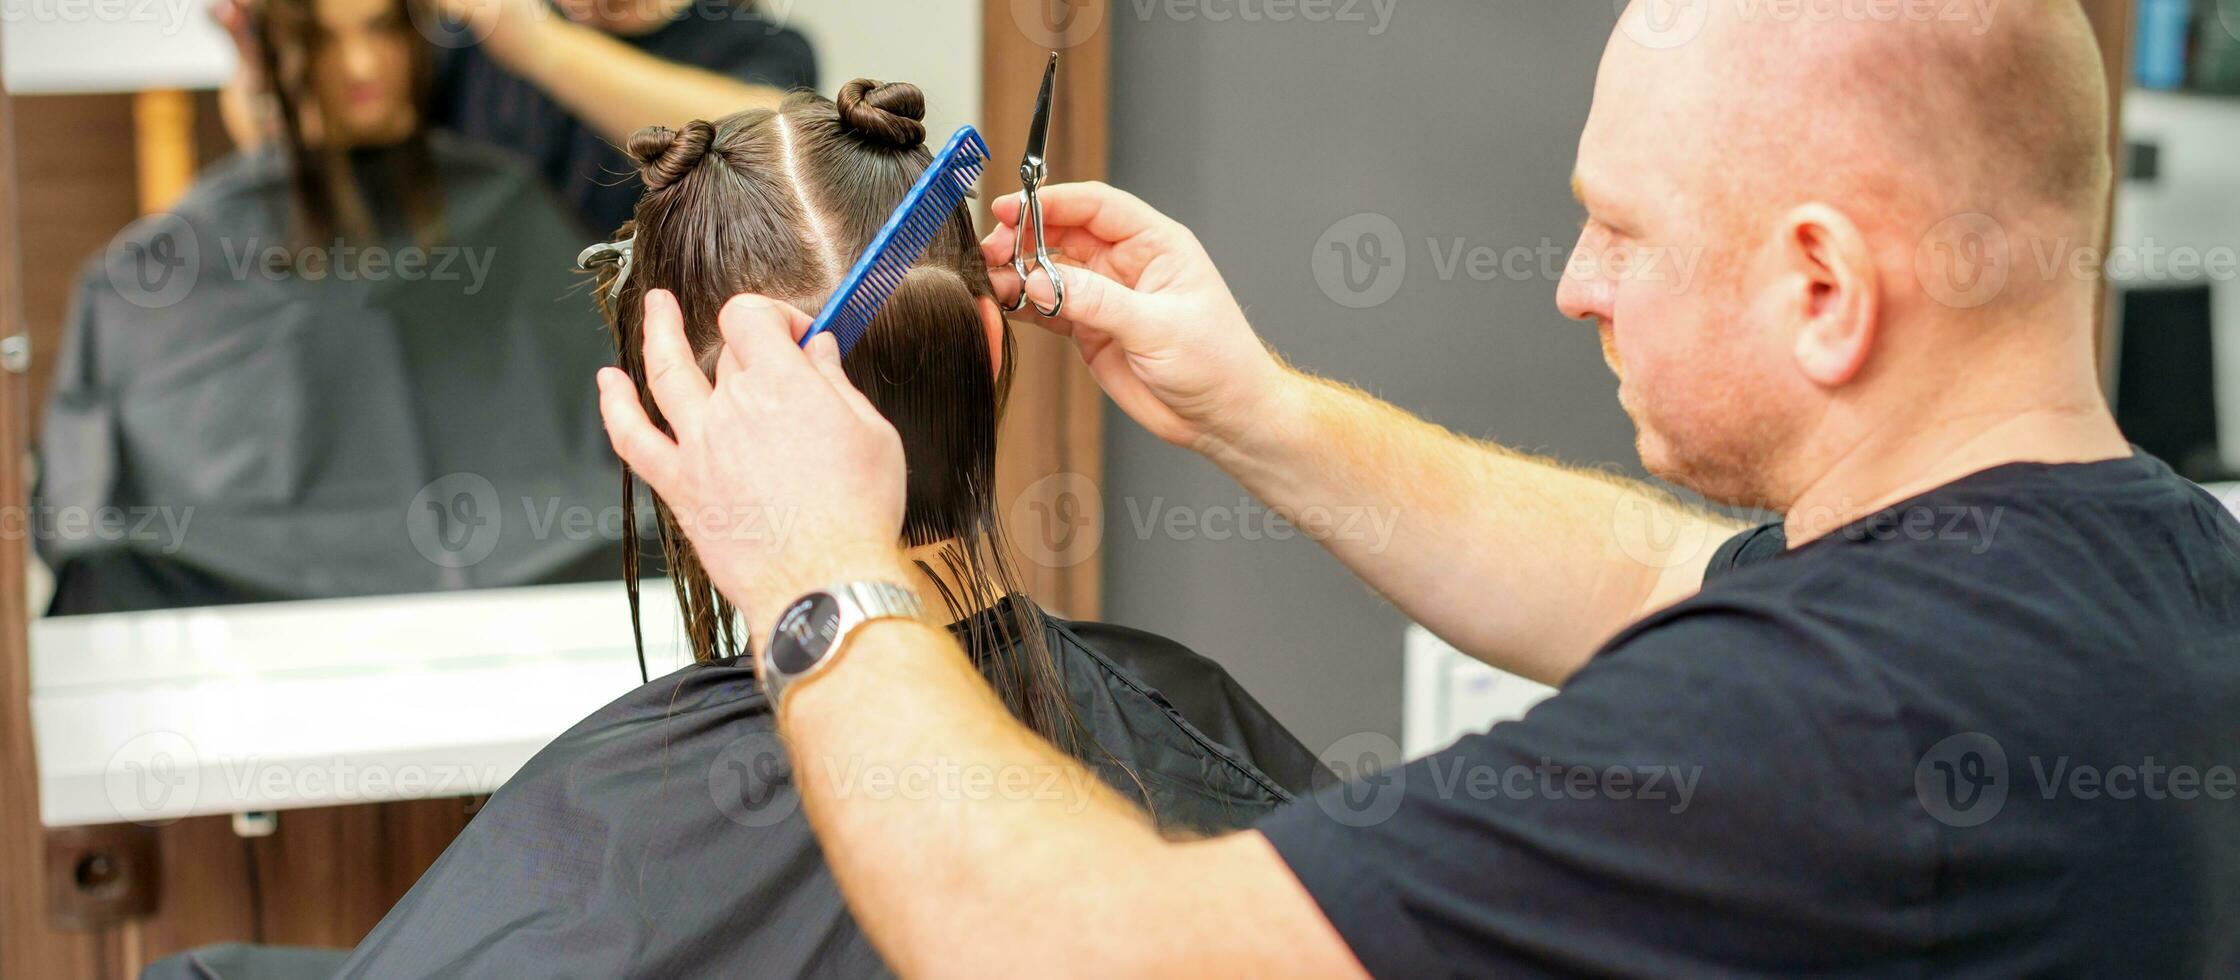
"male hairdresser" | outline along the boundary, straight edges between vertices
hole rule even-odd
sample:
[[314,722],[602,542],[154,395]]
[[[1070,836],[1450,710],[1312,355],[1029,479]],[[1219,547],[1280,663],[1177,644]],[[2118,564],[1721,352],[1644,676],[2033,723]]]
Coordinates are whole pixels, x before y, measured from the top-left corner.
[[[2008,3],[1983,35],[1935,20],[1786,23],[1719,0],[1691,43],[1651,49],[1638,4],[1609,43],[1575,169],[1588,220],[1558,304],[1599,330],[1648,469],[1716,500],[1783,512],[1787,522],[1745,532],[1637,486],[1464,439],[1350,389],[1289,369],[1264,349],[1191,232],[1123,193],[1091,185],[1049,190],[1048,216],[1069,260],[1066,333],[1115,403],[1162,438],[1205,454],[1278,511],[1367,502],[1401,515],[1387,549],[1332,538],[1330,552],[1416,620],[1487,663],[1562,686],[1532,713],[1406,767],[1297,802],[1256,829],[1212,840],[1165,841],[1124,798],[1064,773],[1074,764],[1010,719],[946,635],[860,584],[908,581],[896,551],[905,473],[895,434],[848,385],[826,340],[797,352],[798,312],[751,296],[730,305],[713,383],[695,368],[666,297],[650,299],[647,360],[669,431],[651,425],[620,375],[602,375],[603,405],[617,450],[680,511],[710,515],[690,531],[715,579],[749,617],[811,819],[855,912],[899,972],[1149,975],[1895,974],[2235,976],[2240,963],[2240,528],[2214,500],[2126,445],[2094,381],[2095,281],[2026,264],[2029,243],[2098,242],[2110,183],[2104,84],[2092,34],[2074,2]],[[2003,230],[2015,257],[2000,288],[1937,278],[1928,260],[1955,217]],[[1704,272],[1691,287],[1622,273],[1626,255],[1700,248]],[[795,514],[782,542],[729,532],[720,514]],[[1009,257],[1019,207],[1005,199],[988,254]]]

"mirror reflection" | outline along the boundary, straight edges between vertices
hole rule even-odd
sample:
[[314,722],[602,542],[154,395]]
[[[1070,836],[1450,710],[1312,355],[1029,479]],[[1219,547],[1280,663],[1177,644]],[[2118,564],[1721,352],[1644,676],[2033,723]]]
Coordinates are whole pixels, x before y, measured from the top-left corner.
[[626,222],[643,186],[621,144],[650,121],[720,116],[875,62],[885,74],[918,68],[942,115],[968,115],[977,96],[976,9],[952,2],[928,20],[960,38],[934,45],[867,29],[869,4],[772,5],[711,0],[571,0],[557,5],[391,0],[229,0],[182,23],[9,25],[7,70],[17,109],[22,178],[34,191],[25,210],[27,306],[35,353],[37,558],[45,573],[32,607],[53,616],[609,580],[620,575],[625,522],[618,468],[599,425],[591,375],[614,351],[575,255]]

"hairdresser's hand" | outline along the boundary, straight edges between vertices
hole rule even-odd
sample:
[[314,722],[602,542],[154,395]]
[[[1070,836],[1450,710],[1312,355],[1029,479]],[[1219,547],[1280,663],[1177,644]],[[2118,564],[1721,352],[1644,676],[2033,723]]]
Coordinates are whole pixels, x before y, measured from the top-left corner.
[[540,33],[556,20],[554,13],[542,0],[435,0],[434,6],[447,20],[465,27],[493,58],[510,67],[533,50],[541,39]]
[[207,9],[212,21],[225,32],[235,48],[236,62],[234,72],[220,88],[218,100],[221,120],[228,135],[236,145],[246,149],[260,145],[272,135],[270,103],[265,95],[261,69],[261,57],[251,24],[247,0],[214,0]]
[[894,428],[845,377],[833,338],[820,335],[805,352],[795,345],[811,320],[791,305],[746,295],[732,298],[719,315],[725,341],[712,386],[688,347],[676,301],[666,290],[652,290],[646,298],[644,353],[648,387],[673,436],[651,422],[629,377],[616,368],[601,369],[598,380],[606,429],[618,455],[670,506],[718,590],[742,609],[754,636],[766,635],[778,611],[802,593],[861,578],[899,579],[905,574],[899,547],[904,509],[905,475],[903,447]]
[[[1255,335],[1217,269],[1192,233],[1134,196],[1097,182],[1052,185],[1039,191],[1053,254],[1060,253],[1067,298],[1058,320],[1046,320],[1024,310],[1019,315],[1073,339],[1092,375],[1118,405],[1148,430],[1171,443],[1204,450],[1265,418],[1267,407],[1293,378]],[[1000,298],[1015,300],[1021,283],[1010,264],[1019,236],[1021,194],[1000,197],[991,207],[999,225],[982,244]],[[1053,301],[1048,279],[1038,273],[1026,286],[1030,298],[1046,307]]]

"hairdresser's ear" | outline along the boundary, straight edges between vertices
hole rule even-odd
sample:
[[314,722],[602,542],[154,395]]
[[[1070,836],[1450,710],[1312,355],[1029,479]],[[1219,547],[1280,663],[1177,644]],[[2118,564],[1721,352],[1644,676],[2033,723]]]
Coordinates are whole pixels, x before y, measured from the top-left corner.
[[999,377],[1002,371],[1003,337],[1005,330],[1005,320],[994,299],[988,296],[978,296],[975,302],[980,313],[989,349],[991,364]]
[[1860,228],[1842,211],[1820,204],[1805,204],[1791,211],[1783,220],[1779,260],[1783,286],[1781,307],[1795,328],[1793,359],[1804,375],[1816,385],[1832,390],[1853,381],[1868,361],[1878,339],[1879,283],[1872,253]]

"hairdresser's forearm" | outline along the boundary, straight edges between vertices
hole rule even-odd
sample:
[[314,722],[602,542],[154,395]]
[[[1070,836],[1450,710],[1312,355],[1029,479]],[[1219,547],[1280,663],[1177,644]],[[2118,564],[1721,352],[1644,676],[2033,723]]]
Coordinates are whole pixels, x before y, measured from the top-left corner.
[[254,79],[243,72],[238,73],[220,88],[218,96],[219,115],[224,129],[237,150],[246,153],[262,145],[268,137],[263,95]]
[[[852,909],[888,962],[904,976],[926,976],[972,964],[1059,965],[1055,941],[1072,918],[1066,883],[1124,881],[1111,870],[1143,861],[1165,845],[1141,818],[1089,774],[1014,722],[947,636],[926,626],[885,621],[862,628],[833,669],[789,693],[783,725],[808,815]],[[966,779],[986,779],[987,794],[975,800],[963,791]],[[945,771],[953,781],[947,788],[936,782]]]
[[1457,435],[1349,387],[1290,372],[1264,411],[1205,442],[1204,452],[1254,494],[1317,538],[1345,565],[1413,618],[1460,649],[1503,669],[1549,683],[1561,683],[1613,633],[1644,613],[1696,592],[1711,554],[1734,525],[1677,502],[1649,484],[1581,470]]
[[656,57],[597,30],[547,15],[523,24],[520,30],[508,24],[492,34],[487,47],[495,59],[544,91],[605,138],[621,145],[634,131],[650,125],[680,126],[693,119],[713,120],[747,108],[779,105],[783,92]]
[[1276,972],[1295,976],[1353,969],[1350,954],[1264,840],[1254,833],[1179,844],[1162,839],[1147,818],[1082,766],[1013,720],[946,633],[920,624],[883,620],[863,627],[831,668],[789,691],[782,724],[808,815],[849,904],[888,963],[904,976],[1080,973],[1177,976]]

